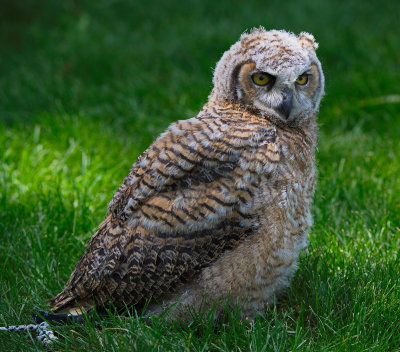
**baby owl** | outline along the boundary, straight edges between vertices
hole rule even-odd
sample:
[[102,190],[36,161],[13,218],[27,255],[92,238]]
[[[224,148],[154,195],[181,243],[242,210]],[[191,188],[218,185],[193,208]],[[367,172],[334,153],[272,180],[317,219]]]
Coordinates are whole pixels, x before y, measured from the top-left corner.
[[310,210],[316,176],[314,154],[317,135],[316,116],[324,89],[324,76],[315,51],[318,45],[312,35],[304,32],[297,36],[289,32],[259,28],[243,35],[222,57],[215,68],[212,91],[207,102],[196,117],[175,122],[140,156],[109,204],[107,215],[91,239],[62,292],[50,301],[54,312],[75,312],[111,304],[119,308],[129,307],[140,308],[148,303],[148,312],[158,315],[166,306],[178,317],[185,308],[197,310],[238,304],[244,317],[252,318],[264,308],[282,288],[286,287],[297,266],[299,251],[307,247],[307,231],[312,222]]

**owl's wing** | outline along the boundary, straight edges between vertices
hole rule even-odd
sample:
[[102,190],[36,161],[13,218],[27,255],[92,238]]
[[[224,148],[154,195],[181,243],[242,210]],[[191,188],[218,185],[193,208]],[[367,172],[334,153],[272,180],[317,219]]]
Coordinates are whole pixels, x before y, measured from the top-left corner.
[[189,120],[179,121],[173,124],[140,156],[122,185],[115,195],[109,206],[108,213],[116,217],[128,218],[136,209],[140,208],[143,201],[175,184],[178,186],[185,178],[191,179],[195,176],[206,176],[201,173],[214,170],[216,172],[225,165],[230,166],[238,160],[241,152],[240,147],[249,143],[246,141],[230,140],[231,135],[224,133],[224,126],[220,125],[220,132],[215,129],[219,125],[203,119],[194,118]]
[[[81,303],[90,297],[96,303],[103,303],[111,298],[114,304],[136,304],[149,297],[161,295],[215,259],[223,252],[251,233],[252,229],[246,211],[251,208],[252,197],[257,186],[254,179],[259,173],[268,172],[273,164],[277,162],[277,154],[270,147],[276,136],[270,128],[262,131],[240,125],[232,126],[215,119],[194,119],[176,122],[142,154],[109,205],[107,217],[91,240],[65,288],[53,301],[54,309],[59,310],[75,300]],[[264,148],[259,146],[264,142]]]

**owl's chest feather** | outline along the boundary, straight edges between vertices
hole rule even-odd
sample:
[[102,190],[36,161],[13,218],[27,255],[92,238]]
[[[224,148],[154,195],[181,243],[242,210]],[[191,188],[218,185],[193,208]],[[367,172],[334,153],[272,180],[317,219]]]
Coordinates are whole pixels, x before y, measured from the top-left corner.
[[314,190],[315,176],[314,145],[313,140],[309,139],[303,134],[278,133],[278,135],[273,142],[268,143],[261,140],[258,146],[250,148],[243,153],[239,165],[244,175],[240,178],[245,182],[258,184],[257,200],[260,207],[271,204],[284,208],[288,211],[295,211],[300,207],[306,207],[310,201]]

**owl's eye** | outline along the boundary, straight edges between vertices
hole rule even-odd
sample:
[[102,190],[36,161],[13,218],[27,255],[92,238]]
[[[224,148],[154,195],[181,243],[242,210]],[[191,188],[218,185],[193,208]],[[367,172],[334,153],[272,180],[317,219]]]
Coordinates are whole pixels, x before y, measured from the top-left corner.
[[253,81],[256,85],[263,86],[273,82],[273,76],[267,73],[261,72],[257,73],[255,73],[251,76]]
[[308,83],[308,75],[305,73],[304,73],[299,76],[298,77],[296,81],[296,84],[300,85],[304,85]]

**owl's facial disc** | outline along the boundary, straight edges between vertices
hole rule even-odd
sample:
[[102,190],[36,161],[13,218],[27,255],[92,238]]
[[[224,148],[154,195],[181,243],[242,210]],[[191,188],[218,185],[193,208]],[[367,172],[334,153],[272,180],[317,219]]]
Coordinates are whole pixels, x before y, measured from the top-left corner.
[[235,80],[235,89],[237,98],[240,103],[250,108],[255,108],[268,115],[285,123],[299,123],[312,114],[315,110],[313,95],[317,84],[315,80],[316,76],[317,66],[312,64],[299,72],[285,71],[274,74],[258,69],[255,63],[251,62],[242,64],[238,70],[237,76]]
[[[276,80],[276,76],[270,74],[266,72],[256,72],[251,75],[251,79],[254,84],[257,88],[265,90],[269,93],[275,84]],[[286,87],[282,91],[282,99],[280,104],[276,106],[275,109],[279,114],[288,119],[293,105],[293,89]],[[308,77],[302,74],[301,79],[302,84],[308,83],[304,80],[303,76]],[[272,105],[271,108],[274,108]]]

